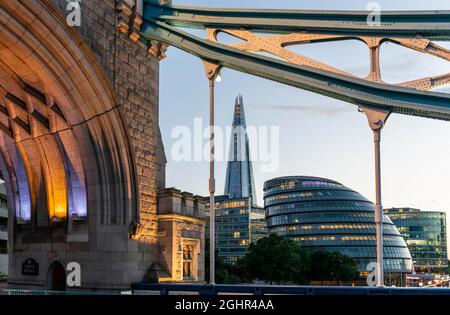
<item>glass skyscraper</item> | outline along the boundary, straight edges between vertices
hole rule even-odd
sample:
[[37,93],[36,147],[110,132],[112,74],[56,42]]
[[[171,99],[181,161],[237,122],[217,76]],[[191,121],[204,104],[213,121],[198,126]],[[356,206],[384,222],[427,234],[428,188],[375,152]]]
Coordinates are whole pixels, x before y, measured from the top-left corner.
[[[232,130],[227,167],[224,195],[216,196],[216,202],[215,206],[216,212],[216,247],[219,253],[226,263],[234,263],[246,254],[250,243],[266,235],[264,212],[263,208],[256,205],[256,196],[252,166],[244,110],[243,99],[240,94],[236,99],[235,103]],[[207,211],[207,216],[209,216],[209,211]],[[209,210],[209,204],[206,208]],[[208,202],[210,198],[206,198]]]
[[229,155],[228,159],[226,177],[225,190],[224,195],[227,195],[231,198],[252,198],[252,200],[256,200],[256,196],[252,165],[249,148],[249,142],[247,134],[243,100],[242,96],[240,94],[236,99],[232,126],[233,130],[230,141]]
[[413,259],[416,271],[421,271],[426,272],[432,269],[448,268],[447,245],[446,216],[446,212],[428,211],[422,211],[418,209],[410,208],[390,208],[383,211],[392,221],[396,225],[407,244]]
[[[335,181],[323,178],[300,176],[291,176],[276,178],[265,182],[264,189],[264,203],[267,226],[270,233],[289,237],[296,241],[303,247],[313,250],[323,250],[342,253],[354,259],[360,272],[364,275],[370,262],[376,262],[376,231],[374,219],[374,204],[357,192]],[[384,242],[384,267],[386,273],[407,273],[413,271],[412,260],[410,253],[404,240],[391,220],[385,215],[383,224]]]

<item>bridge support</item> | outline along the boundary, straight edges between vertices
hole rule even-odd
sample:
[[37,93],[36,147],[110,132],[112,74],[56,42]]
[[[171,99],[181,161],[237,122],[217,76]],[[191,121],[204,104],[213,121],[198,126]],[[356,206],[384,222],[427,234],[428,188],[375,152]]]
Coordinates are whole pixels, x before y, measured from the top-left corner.
[[[186,278],[203,282],[203,234],[202,205],[197,196],[165,189],[165,160],[158,119],[159,60],[164,56],[164,45],[138,42],[140,1],[132,0],[108,1],[83,0],[80,4],[83,14],[81,27],[70,27],[67,22],[66,4],[58,0],[0,1],[0,169],[5,181],[9,206],[8,235],[9,263],[8,287],[42,289],[56,287],[54,281],[70,263],[78,263],[81,269],[80,287],[67,288],[73,290],[127,290],[134,281],[182,281]],[[189,211],[173,211],[173,205],[184,200]],[[183,271],[183,253],[194,259]],[[58,281],[57,288],[65,285]]]
[[214,82],[220,73],[220,66],[214,64],[204,60],[205,73],[207,78],[209,82],[210,104],[209,108],[210,110],[210,173],[209,184],[210,202],[209,200],[210,208],[210,284],[215,284],[215,195],[214,154]]
[[375,168],[375,178],[376,194],[375,213],[374,213],[376,228],[376,251],[377,255],[376,274],[376,286],[380,287],[384,287],[383,244],[383,210],[381,194],[381,156],[380,152],[381,132],[390,113],[389,111],[377,110],[370,109],[365,107],[360,107],[361,111],[364,112],[368,120],[370,128],[373,130],[374,138]]

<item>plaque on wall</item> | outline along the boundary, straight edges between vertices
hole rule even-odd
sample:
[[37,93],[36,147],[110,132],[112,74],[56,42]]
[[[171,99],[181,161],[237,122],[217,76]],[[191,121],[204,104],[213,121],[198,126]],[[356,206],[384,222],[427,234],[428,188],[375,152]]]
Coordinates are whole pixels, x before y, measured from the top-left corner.
[[39,273],[39,265],[36,261],[36,260],[32,258],[27,258],[22,264],[22,274],[25,275],[38,275]]

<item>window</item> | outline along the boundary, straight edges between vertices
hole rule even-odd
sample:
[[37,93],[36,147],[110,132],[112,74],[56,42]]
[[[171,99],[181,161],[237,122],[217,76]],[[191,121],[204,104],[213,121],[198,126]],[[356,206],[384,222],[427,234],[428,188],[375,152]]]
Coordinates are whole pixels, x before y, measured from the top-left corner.
[[3,208],[7,209],[7,203],[6,199],[0,198],[0,207]]
[[185,279],[189,279],[193,278],[193,274],[192,270],[193,266],[193,249],[194,251],[193,245],[184,245],[183,248],[183,278]]
[[7,241],[5,240],[0,240],[0,254],[6,254],[7,252]]

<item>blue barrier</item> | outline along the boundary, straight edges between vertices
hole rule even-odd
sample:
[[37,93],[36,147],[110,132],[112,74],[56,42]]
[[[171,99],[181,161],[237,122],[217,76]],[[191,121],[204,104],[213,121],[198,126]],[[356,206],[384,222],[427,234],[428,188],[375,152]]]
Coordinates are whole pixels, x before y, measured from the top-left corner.
[[121,295],[121,292],[100,292],[94,291],[96,292],[90,291],[61,291],[39,290],[32,290],[12,289],[0,289],[0,295],[25,296],[48,296],[77,295]]
[[297,286],[275,285],[226,285],[188,284],[162,284],[136,283],[132,285],[133,294],[145,293],[150,291],[157,292],[162,295],[167,295],[171,293],[181,292],[194,292],[203,295],[234,294],[268,295],[273,294],[306,295],[390,295],[394,296],[421,295],[450,295],[450,288],[407,288],[385,287],[381,288],[371,287],[318,286]]

